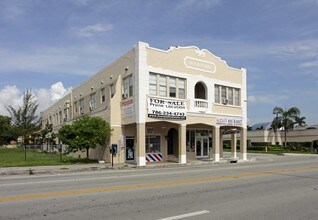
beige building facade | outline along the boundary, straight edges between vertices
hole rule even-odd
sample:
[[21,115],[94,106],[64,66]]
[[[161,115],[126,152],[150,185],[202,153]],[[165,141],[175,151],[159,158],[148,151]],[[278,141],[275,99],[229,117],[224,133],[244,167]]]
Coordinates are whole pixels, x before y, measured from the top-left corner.
[[[240,159],[247,160],[246,143],[247,112],[246,99],[246,68],[237,69],[228,66],[226,62],[217,57],[207,50],[192,46],[186,47],[171,47],[167,51],[151,47],[146,43],[138,42],[130,51],[100,71],[43,112],[42,116],[43,124],[51,123],[56,133],[62,125],[70,123],[84,115],[99,116],[111,125],[112,134],[108,143],[90,152],[91,157],[101,160],[109,161],[111,156],[109,152],[110,146],[117,146],[117,152],[114,156],[114,163],[131,162],[143,167],[148,163],[167,161],[173,161],[183,164],[188,160],[209,159],[218,162],[223,159],[223,132],[229,130],[240,130]],[[233,131],[231,157],[236,158],[236,133]]]

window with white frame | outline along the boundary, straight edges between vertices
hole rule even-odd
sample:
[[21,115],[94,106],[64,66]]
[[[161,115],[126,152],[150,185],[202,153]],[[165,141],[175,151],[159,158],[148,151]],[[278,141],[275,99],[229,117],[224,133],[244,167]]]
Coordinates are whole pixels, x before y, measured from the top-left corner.
[[167,76],[163,75],[160,75],[160,79],[159,90],[159,95],[163,97],[166,97],[167,95]]
[[84,99],[81,99],[79,102],[80,114],[84,114]]
[[175,99],[176,95],[176,86],[177,88],[176,83],[176,78],[174,77],[169,77],[169,97],[174,97]]
[[126,77],[123,80],[123,98],[125,98],[132,97],[133,95],[133,80],[132,75],[130,75]]
[[96,93],[94,93],[90,95],[90,111],[92,111],[96,109]]
[[215,91],[214,89],[215,97],[215,103],[220,103],[220,91],[219,87],[221,87],[219,85],[215,85]]
[[116,92],[116,89],[115,84],[111,83],[113,84],[110,84],[110,86],[111,98],[113,98]]
[[178,98],[183,99],[187,98],[186,97],[185,92],[185,79],[183,79],[179,78],[178,81]]
[[152,95],[157,95],[157,74],[151,73],[150,72],[149,79],[149,94]]
[[78,110],[78,105],[76,100],[74,103],[74,112],[76,112],[77,114]]
[[68,109],[64,109],[64,117],[63,121],[66,122],[68,119]]
[[241,100],[241,98],[240,89],[234,89],[235,101],[235,103],[234,103],[236,106],[240,106]]
[[175,77],[161,74],[151,73],[149,75],[149,95],[159,96],[163,97],[167,97],[185,99],[186,97],[186,80],[182,78]]
[[228,88],[228,103],[229,105],[233,105],[234,103],[233,88]]
[[62,115],[62,111],[59,111],[59,123],[62,123],[63,121]]
[[219,85],[215,85],[215,91],[214,89],[215,99],[215,103],[230,105],[237,106],[241,106],[241,90],[237,88],[230,87]]
[[101,102],[102,103],[104,103],[106,100],[106,92],[105,88],[102,88],[100,92],[101,96],[100,94]]

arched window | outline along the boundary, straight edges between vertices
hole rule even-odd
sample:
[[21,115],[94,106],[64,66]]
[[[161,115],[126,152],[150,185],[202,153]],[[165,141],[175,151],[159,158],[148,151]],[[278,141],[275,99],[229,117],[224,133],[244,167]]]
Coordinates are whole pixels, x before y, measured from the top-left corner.
[[198,82],[197,84],[196,82],[195,89],[195,98],[198,99],[207,99],[206,91],[206,87],[204,83],[200,82]]

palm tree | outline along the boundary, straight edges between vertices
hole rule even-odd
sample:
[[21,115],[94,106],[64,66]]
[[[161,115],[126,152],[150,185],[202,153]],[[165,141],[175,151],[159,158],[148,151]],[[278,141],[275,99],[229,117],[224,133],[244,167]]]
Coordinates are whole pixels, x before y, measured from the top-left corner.
[[297,107],[293,107],[287,110],[280,107],[275,107],[273,110],[273,114],[276,114],[276,116],[273,120],[271,126],[274,129],[275,133],[278,129],[282,128],[284,131],[284,137],[285,141],[284,143],[284,147],[287,147],[287,132],[294,129],[295,125],[304,126],[306,125],[305,121],[305,117],[300,117],[300,111]]

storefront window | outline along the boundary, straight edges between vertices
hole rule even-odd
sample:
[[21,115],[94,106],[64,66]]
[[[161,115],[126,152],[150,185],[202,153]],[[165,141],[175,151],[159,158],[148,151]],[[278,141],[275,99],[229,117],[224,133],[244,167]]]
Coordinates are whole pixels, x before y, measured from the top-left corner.
[[186,136],[187,146],[187,152],[194,152],[195,150],[195,130],[187,130]]
[[150,135],[146,136],[146,153],[159,153],[161,152],[160,147],[160,136],[158,135],[159,136],[153,135]]

